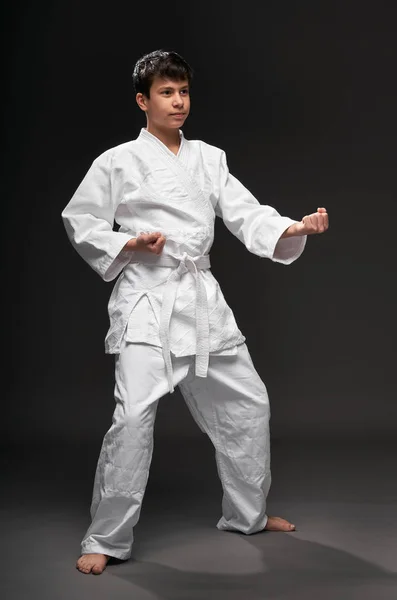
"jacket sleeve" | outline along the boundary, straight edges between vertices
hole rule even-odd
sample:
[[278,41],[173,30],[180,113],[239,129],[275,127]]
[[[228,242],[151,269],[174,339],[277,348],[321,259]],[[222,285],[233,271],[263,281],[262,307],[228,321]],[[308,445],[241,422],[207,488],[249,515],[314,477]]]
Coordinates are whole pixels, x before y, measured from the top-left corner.
[[220,171],[220,189],[219,198],[215,208],[216,215],[222,218],[226,226],[246,247],[249,251],[261,257],[285,264],[289,264],[298,258],[302,253],[306,244],[307,236],[298,236],[282,239],[280,237],[286,229],[297,221],[281,216],[273,207],[266,205],[261,205],[255,197],[229,172],[225,153],[222,151]]
[[67,234],[73,246],[83,259],[106,281],[110,281],[115,278],[129,261],[131,253],[122,249],[132,236],[113,230],[114,217],[120,198],[115,198],[112,192],[112,176],[111,172],[112,156],[109,151],[96,158],[68,204],[62,212],[62,217]]

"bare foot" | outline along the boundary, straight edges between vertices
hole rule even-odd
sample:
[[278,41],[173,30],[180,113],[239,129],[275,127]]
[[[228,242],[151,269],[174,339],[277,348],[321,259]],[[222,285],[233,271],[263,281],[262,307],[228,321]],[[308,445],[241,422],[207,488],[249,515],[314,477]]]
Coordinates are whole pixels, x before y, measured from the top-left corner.
[[264,529],[271,531],[282,531],[287,532],[295,530],[295,526],[286,520],[279,517],[275,517],[269,516],[267,523]]
[[96,553],[90,554],[85,554],[81,556],[78,560],[76,564],[76,568],[82,572],[86,574],[92,573],[95,574],[101,574],[105,569],[110,556],[102,554]]

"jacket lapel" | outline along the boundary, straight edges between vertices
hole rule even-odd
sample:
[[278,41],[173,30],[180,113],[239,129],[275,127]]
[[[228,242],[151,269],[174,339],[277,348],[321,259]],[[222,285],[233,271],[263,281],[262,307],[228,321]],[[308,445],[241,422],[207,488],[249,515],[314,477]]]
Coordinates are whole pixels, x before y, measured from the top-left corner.
[[139,137],[151,145],[179,181],[192,201],[194,205],[206,219],[213,219],[215,215],[214,209],[210,201],[207,200],[197,181],[191,177],[187,167],[191,150],[188,143],[184,137],[183,133],[180,129],[180,147],[177,156],[173,153],[155,136],[150,133],[145,129],[142,129]]

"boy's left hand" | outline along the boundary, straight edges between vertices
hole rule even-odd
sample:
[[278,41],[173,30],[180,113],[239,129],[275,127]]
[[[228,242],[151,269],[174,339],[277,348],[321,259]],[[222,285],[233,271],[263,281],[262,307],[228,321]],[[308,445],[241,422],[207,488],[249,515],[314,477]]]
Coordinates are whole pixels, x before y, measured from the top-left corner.
[[300,236],[323,233],[328,229],[329,221],[327,212],[325,208],[318,208],[317,212],[304,217],[301,222],[291,225],[283,234],[281,238],[296,236]]

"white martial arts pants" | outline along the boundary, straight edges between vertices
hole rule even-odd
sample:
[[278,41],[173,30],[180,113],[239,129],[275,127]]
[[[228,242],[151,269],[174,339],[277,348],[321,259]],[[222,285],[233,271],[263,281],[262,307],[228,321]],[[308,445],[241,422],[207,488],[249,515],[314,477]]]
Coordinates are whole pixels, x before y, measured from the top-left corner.
[[[215,448],[217,467],[223,490],[222,516],[217,524],[218,529],[239,531],[248,534],[263,530],[267,522],[266,499],[271,484],[269,424],[270,412],[266,387],[254,367],[247,347],[245,343],[238,346],[237,355],[218,356],[210,355],[207,378],[194,376],[195,356],[172,357],[174,387],[178,386],[193,416],[200,428],[208,434]],[[123,343],[120,353],[116,357],[115,409],[111,426],[104,437],[95,475],[91,512],[92,522],[82,541],[82,554],[101,553],[127,560],[131,555],[133,528],[138,522],[152,459],[154,422],[159,399],[168,392],[168,383],[161,348],[144,344]]]

